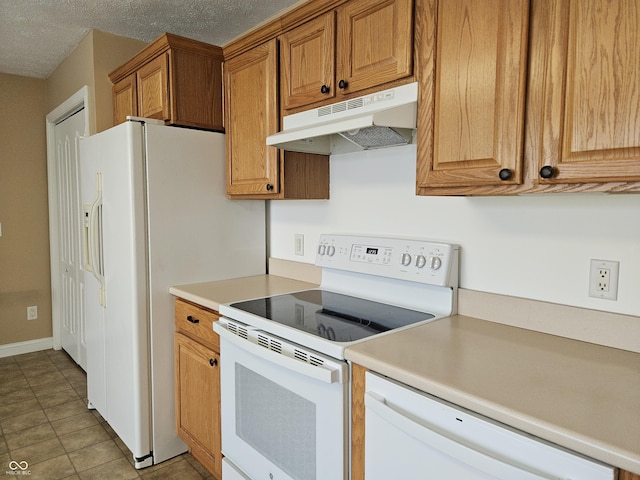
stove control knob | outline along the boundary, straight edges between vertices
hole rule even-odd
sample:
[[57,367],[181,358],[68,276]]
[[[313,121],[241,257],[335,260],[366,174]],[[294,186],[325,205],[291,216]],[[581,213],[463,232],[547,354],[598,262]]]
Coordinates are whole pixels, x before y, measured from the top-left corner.
[[425,256],[421,255],[418,255],[416,258],[416,267],[419,268],[423,268],[426,264],[426,260]]
[[403,253],[401,258],[401,262],[403,266],[407,266],[410,265],[411,261],[411,255],[408,253]]
[[327,247],[326,251],[327,255],[331,257],[335,255],[335,247],[331,245]]
[[321,244],[318,248],[318,254],[322,256],[323,255],[325,255],[326,251],[326,246]]
[[433,256],[435,257],[430,257],[429,262],[429,268],[433,270],[437,270],[441,267],[442,263],[441,259],[438,257]]

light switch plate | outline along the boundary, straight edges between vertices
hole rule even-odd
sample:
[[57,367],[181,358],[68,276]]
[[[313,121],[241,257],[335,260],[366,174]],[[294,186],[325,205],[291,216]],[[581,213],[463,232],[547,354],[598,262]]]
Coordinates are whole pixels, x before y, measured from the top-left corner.
[[295,255],[303,256],[304,254],[304,235],[302,234],[295,234],[295,248],[294,246],[295,252],[294,250]]

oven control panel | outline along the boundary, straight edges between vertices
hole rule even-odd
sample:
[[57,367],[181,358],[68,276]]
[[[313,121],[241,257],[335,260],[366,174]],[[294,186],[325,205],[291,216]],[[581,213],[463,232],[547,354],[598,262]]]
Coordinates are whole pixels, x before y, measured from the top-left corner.
[[458,255],[459,249],[457,245],[417,239],[359,236],[334,234],[322,234],[320,238],[316,256],[316,266],[401,279],[441,286],[458,286]]

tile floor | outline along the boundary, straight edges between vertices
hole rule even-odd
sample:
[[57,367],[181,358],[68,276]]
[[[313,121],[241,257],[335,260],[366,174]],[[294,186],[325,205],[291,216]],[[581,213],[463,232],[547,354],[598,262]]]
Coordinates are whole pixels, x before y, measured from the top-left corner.
[[110,427],[98,413],[87,409],[86,388],[86,375],[64,351],[49,350],[10,357],[0,358],[0,478],[22,478],[50,480],[67,479],[97,480],[130,479],[159,480],[171,479],[190,480],[215,480],[204,467],[188,453],[154,466],[137,471],[133,466],[131,453]]

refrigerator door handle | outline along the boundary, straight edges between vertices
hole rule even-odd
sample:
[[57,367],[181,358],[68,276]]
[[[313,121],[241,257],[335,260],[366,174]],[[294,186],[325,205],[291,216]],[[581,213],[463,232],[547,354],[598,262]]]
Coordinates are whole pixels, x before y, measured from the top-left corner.
[[92,203],[89,211],[88,230],[88,253],[90,270],[91,270],[99,285],[99,302],[102,307],[106,307],[105,283],[103,262],[102,241],[102,174],[96,172],[96,187],[97,193],[95,201]]

